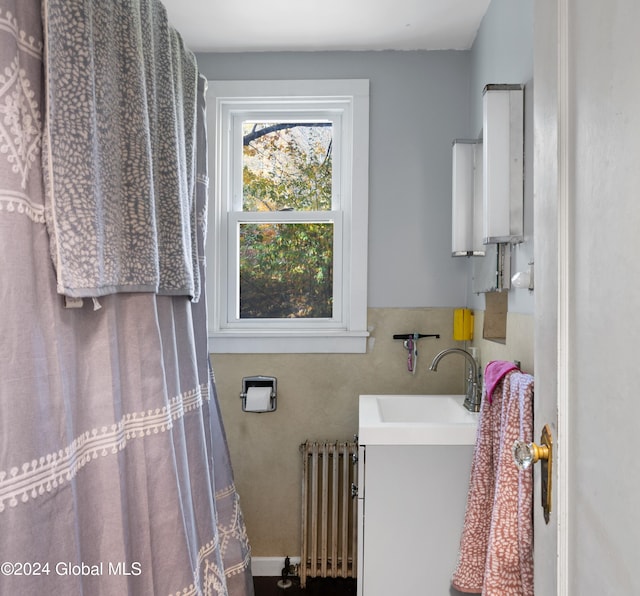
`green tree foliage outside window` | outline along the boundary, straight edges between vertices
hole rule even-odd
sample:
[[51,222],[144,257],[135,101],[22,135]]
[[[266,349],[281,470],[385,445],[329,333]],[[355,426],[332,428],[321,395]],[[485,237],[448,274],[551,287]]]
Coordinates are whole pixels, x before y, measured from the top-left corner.
[[[333,224],[324,222],[242,223],[240,233],[240,318],[331,318],[333,310]],[[243,128],[243,211],[267,212],[300,211],[326,211],[332,208],[332,130],[330,122],[310,123],[245,122]]]

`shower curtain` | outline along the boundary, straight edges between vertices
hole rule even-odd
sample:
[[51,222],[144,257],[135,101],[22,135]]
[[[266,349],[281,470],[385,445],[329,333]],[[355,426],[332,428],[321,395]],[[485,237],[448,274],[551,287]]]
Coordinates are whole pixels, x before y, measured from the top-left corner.
[[[204,283],[196,303],[192,284],[187,296],[153,291],[116,293],[65,300],[60,294],[47,223],[52,211],[43,182],[42,143],[45,116],[41,0],[0,0],[0,306],[0,538],[0,594],[25,596],[47,594],[99,596],[196,595],[203,594],[240,596],[253,595],[249,545],[234,483],[207,351]],[[203,253],[206,213],[206,174],[203,85],[200,79],[195,129],[202,142],[193,161],[199,166],[194,179],[195,236],[184,244],[197,248],[196,265],[203,276]],[[141,5],[123,0],[120,5]]]

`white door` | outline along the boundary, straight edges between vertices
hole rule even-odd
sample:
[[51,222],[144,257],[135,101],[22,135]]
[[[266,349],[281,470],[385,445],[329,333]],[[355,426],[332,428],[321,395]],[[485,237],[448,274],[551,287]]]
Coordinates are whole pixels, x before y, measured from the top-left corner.
[[640,595],[640,576],[637,572],[637,557],[640,550],[640,461],[635,444],[640,414],[638,359],[640,340],[640,40],[640,3],[635,0],[535,0],[534,113],[535,154],[534,171],[536,298],[536,396],[535,427],[536,440],[544,423],[551,423],[556,443],[553,510],[549,526],[544,523],[539,505],[539,468],[536,472],[535,521],[535,579],[537,596]]
[[550,596],[556,594],[557,568],[558,495],[563,487],[559,485],[557,470],[562,453],[558,446],[557,386],[558,356],[558,227],[559,223],[558,150],[558,35],[557,0],[541,0],[535,2],[534,27],[534,219],[535,304],[534,351],[536,385],[535,389],[534,440],[538,443],[542,426],[549,423],[556,445],[553,462],[552,509],[549,525],[545,523],[541,506],[541,490],[540,465],[536,466],[534,473],[534,585],[536,594]]

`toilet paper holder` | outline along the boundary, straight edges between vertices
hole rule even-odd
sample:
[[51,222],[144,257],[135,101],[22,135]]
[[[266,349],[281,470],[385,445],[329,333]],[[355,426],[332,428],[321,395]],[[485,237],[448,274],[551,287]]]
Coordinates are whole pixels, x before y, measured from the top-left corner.
[[277,406],[277,378],[270,376],[256,375],[242,378],[242,392],[239,394],[242,401],[242,411],[247,411],[246,406],[247,393],[250,387],[268,387],[271,389],[270,396],[270,402],[269,409],[265,412],[272,412],[276,410]]

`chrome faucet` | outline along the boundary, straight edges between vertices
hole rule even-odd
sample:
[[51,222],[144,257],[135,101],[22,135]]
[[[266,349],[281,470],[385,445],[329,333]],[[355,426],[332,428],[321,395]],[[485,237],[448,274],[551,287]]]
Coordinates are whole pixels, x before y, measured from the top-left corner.
[[448,354],[460,354],[464,356],[470,364],[469,373],[467,380],[467,390],[464,405],[469,411],[476,412],[480,412],[480,407],[482,395],[482,390],[477,363],[474,357],[467,351],[461,348],[448,348],[438,353],[434,358],[430,366],[429,370],[433,371],[437,371],[437,367],[441,359]]

